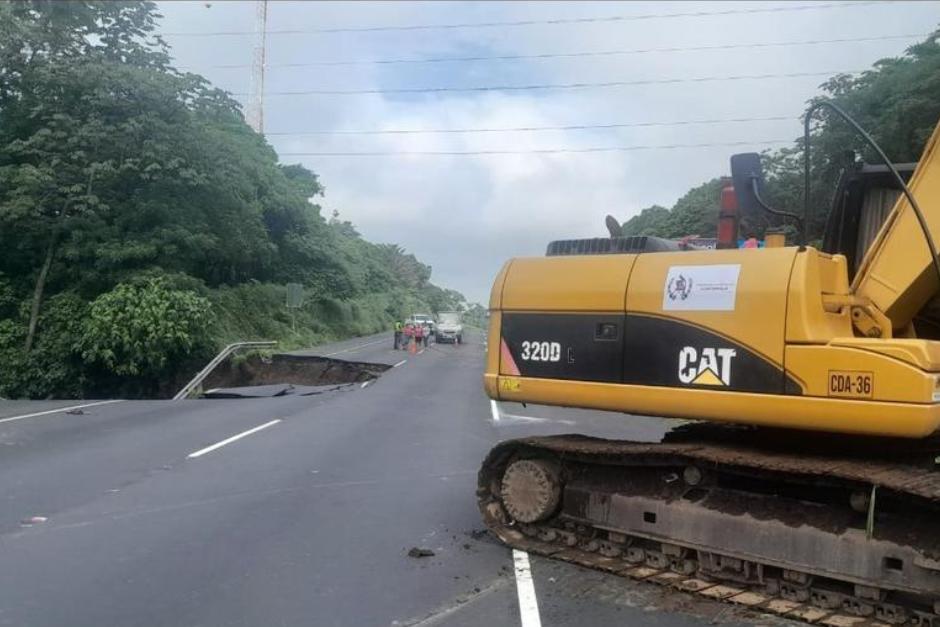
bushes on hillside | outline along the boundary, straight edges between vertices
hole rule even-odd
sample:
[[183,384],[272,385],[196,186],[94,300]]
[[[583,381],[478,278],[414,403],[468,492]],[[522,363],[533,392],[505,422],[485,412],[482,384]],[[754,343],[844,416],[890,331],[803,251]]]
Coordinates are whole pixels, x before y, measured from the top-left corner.
[[88,316],[84,318],[80,346],[83,359],[91,364],[99,364],[119,376],[158,378],[171,374],[180,363],[192,355],[211,352],[208,332],[212,321],[211,306],[208,300],[189,291],[171,289],[163,279],[156,278],[137,284],[120,284],[110,291],[97,297],[90,305]]

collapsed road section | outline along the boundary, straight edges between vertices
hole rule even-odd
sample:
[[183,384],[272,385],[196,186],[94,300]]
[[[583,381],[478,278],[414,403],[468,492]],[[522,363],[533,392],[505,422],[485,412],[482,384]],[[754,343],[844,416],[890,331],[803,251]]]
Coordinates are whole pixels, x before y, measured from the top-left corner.
[[266,355],[253,354],[246,357],[230,359],[222,363],[206,377],[195,396],[205,398],[237,398],[294,395],[312,395],[374,380],[392,366],[377,363],[349,361],[318,356],[283,354]]

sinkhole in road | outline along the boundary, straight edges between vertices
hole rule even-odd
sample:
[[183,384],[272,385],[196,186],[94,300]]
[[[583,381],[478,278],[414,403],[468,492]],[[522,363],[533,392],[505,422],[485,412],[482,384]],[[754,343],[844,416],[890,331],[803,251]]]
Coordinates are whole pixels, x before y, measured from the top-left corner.
[[218,366],[203,382],[203,398],[236,398],[281,396],[291,394],[316,394],[332,390],[345,385],[359,384],[376,379],[391,366],[385,364],[350,361],[318,356],[307,356],[283,354],[265,355],[253,354],[243,358],[229,359]]

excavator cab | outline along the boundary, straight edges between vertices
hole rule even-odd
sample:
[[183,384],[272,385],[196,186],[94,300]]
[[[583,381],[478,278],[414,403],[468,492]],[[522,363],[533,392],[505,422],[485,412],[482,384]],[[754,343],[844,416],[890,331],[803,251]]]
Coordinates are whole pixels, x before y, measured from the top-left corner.
[[[856,272],[874,239],[901,195],[901,191],[886,166],[869,164],[859,161],[853,163],[843,170],[834,193],[832,206],[829,212],[821,248],[825,253],[846,255],[850,281]],[[905,183],[909,181],[918,163],[895,164]]]

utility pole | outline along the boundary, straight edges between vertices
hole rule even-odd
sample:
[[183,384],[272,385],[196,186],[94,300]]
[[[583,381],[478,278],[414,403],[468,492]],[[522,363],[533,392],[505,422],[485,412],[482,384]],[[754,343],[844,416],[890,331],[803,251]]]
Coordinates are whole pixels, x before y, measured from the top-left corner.
[[266,28],[268,0],[255,0],[256,9],[254,42],[249,82],[249,99],[247,103],[247,122],[257,133],[264,134],[264,94],[266,47]]

